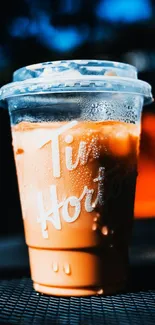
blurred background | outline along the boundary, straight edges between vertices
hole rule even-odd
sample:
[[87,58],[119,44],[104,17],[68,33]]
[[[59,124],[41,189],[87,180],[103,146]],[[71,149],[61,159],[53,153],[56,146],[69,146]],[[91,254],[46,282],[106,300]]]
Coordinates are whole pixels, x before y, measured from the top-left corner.
[[[136,66],[139,73],[139,78],[147,81],[153,86],[153,94],[155,90],[155,0],[18,0],[12,1],[4,0],[0,13],[1,17],[0,22],[0,86],[11,81],[13,71],[23,66],[40,62],[65,59],[102,59],[126,62]],[[19,267],[27,265],[27,253],[23,238],[23,229],[13,155],[11,145],[11,138],[9,124],[9,119],[7,111],[1,108],[0,113],[0,201],[1,208],[0,247],[0,255],[4,258],[0,260],[0,267],[4,269],[13,264]],[[154,237],[152,223],[155,216],[155,104],[144,107],[142,125],[141,148],[139,164],[139,173],[136,192],[135,215],[137,221],[143,219],[142,236],[147,240]],[[151,228],[147,228],[145,221],[150,220]],[[17,259],[16,252],[19,253],[20,246],[20,255]],[[155,245],[152,251],[155,257]]]

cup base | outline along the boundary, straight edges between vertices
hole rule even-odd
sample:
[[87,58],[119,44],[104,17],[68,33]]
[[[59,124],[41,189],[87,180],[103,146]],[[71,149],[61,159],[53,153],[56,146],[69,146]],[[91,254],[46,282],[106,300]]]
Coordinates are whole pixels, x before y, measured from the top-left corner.
[[51,295],[64,296],[86,296],[108,294],[113,294],[126,288],[127,280],[127,265],[124,255],[118,250],[113,249],[105,250],[71,250],[64,250],[40,249],[29,247],[29,252],[31,272],[31,276],[34,285],[34,289],[39,292]]
[[115,293],[121,292],[125,290],[125,287],[126,283],[119,283],[114,286],[114,285],[111,287],[106,287],[106,289],[90,287],[86,288],[63,288],[48,286],[33,282],[33,286],[34,290],[40,293],[49,295],[54,296],[74,296],[78,297],[83,296],[90,296],[99,295],[97,296],[105,295],[109,295]]

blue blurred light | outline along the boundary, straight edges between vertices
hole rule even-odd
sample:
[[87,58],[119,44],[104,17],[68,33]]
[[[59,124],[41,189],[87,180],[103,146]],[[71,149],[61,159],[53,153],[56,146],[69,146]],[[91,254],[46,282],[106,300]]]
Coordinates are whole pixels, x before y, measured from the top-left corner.
[[97,5],[96,10],[96,15],[100,18],[107,19],[113,22],[123,22],[130,23],[135,22],[141,20],[149,19],[151,16],[152,11],[151,8],[150,0],[100,0],[100,3]]
[[87,27],[79,28],[78,30],[78,28],[74,26],[64,27],[53,27],[50,22],[50,17],[45,14],[43,14],[40,18],[39,23],[38,38],[41,42],[43,44],[49,48],[50,49],[54,49],[59,51],[60,52],[66,52],[77,47],[83,43],[84,42],[85,42],[88,37],[89,33],[89,31]]
[[28,36],[29,32],[28,28],[29,24],[29,19],[26,17],[19,17],[15,19],[14,20],[11,25],[9,29],[10,29],[10,33],[12,37],[20,37],[24,38]]
[[37,35],[38,31],[38,25],[36,20],[31,20],[29,23],[28,29],[29,33],[30,36],[34,36]]
[[29,37],[36,36],[40,43],[45,46],[50,50],[54,49],[60,52],[66,52],[77,47],[81,45],[88,39],[89,33],[89,27],[85,26],[77,28],[76,26],[58,27],[54,27],[51,22],[51,17],[46,13],[38,10],[32,20],[30,20],[26,17],[19,17],[15,19],[10,27],[9,26],[11,36],[14,37],[23,39]]
[[81,0],[61,0],[60,9],[61,13],[75,14],[76,13],[80,10],[81,4]]
[[73,27],[63,28],[65,29],[60,28],[56,30],[55,31],[53,39],[52,46],[53,48],[60,51],[61,52],[65,52],[77,47],[82,44],[85,40],[86,38],[86,34],[84,33],[80,33],[77,29],[76,27],[72,26]]
[[69,26],[71,27],[55,29],[51,27],[50,27],[47,29],[41,30],[39,37],[40,41],[41,39],[42,44],[46,45],[49,49],[53,49],[57,50],[61,52],[66,52],[77,47],[83,43],[86,39],[87,37],[87,33],[78,31],[76,27],[72,26]]

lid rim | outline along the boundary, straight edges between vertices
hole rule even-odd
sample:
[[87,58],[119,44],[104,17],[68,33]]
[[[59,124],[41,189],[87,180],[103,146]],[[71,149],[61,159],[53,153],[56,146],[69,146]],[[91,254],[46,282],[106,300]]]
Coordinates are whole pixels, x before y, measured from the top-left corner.
[[[6,85],[1,88],[1,99],[6,100],[11,97],[15,97],[25,95],[41,94],[54,93],[73,92],[77,91],[87,92],[91,91],[96,92],[122,93],[135,94],[143,96],[146,101],[147,98],[150,103],[152,100],[152,96],[151,91],[152,87],[146,82],[138,79],[112,77],[92,78],[88,78],[71,79],[57,80],[52,82],[47,79],[40,78],[30,79],[21,82],[19,81],[13,82]],[[89,79],[89,83],[85,82]]]
[[54,84],[55,81],[60,82],[62,82],[62,80],[68,82],[68,81],[73,82],[71,81],[76,81],[76,83],[81,82],[87,80],[91,83],[91,81],[106,81],[108,82],[115,81],[119,83],[121,80],[121,82],[126,81],[131,82],[131,84],[136,83],[134,84],[138,83],[146,86],[151,89],[152,88],[150,84],[143,80],[131,78],[124,77],[110,76],[98,76],[100,75],[94,76],[85,75],[77,78],[76,76],[71,78],[69,77],[62,78],[64,77],[55,78],[53,82],[50,77],[42,78],[44,77],[27,79],[22,81],[14,81],[2,86],[2,90],[9,88],[13,86],[32,84],[38,83],[47,84]]
[[[11,95],[8,97],[6,98],[8,99],[20,97],[25,96],[41,95],[48,94],[52,94],[56,93],[55,91],[47,91],[43,92],[39,91],[39,92],[26,93]],[[138,92],[130,92],[124,91],[119,93],[128,95],[131,94],[134,96],[142,96],[144,99],[144,105],[145,105],[149,104],[153,102],[153,97],[151,96],[152,97],[145,95],[145,96],[142,94]],[[90,92],[104,93],[108,93],[115,94],[119,92],[106,90],[104,91],[97,89]],[[81,89],[81,90],[77,92],[86,93],[91,91],[87,90]],[[65,93],[70,93],[75,91],[65,90]],[[7,100],[3,98],[0,100],[4,101]],[[61,91],[59,92],[56,92],[58,93],[64,93]]]

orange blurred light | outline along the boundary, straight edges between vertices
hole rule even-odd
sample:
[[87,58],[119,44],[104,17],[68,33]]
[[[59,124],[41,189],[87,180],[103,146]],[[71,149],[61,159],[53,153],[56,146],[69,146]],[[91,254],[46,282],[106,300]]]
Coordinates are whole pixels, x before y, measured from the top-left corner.
[[138,169],[139,174],[138,174],[136,191],[135,208],[135,218],[150,217],[155,217],[155,114],[151,113],[144,113],[142,120],[142,131],[141,138],[140,153]]

